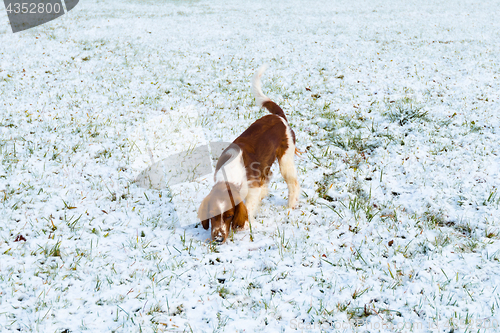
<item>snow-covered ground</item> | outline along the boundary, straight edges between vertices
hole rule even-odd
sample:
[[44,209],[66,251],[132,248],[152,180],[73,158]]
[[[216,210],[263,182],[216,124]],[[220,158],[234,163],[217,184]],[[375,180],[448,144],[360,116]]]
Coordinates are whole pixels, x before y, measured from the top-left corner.
[[[500,324],[500,28],[499,1],[236,1],[85,1],[56,21],[13,35],[5,11],[0,12],[0,331],[73,332],[155,332],[170,331],[201,332],[307,331],[378,332],[497,332]],[[210,183],[210,176],[173,188],[145,189],[133,181],[152,162],[209,142],[230,141],[266,112],[257,109],[250,92],[250,78],[264,62],[270,65],[262,80],[264,92],[284,108],[295,131],[299,149],[305,151],[297,161],[302,193],[298,209],[286,210],[287,188],[276,167],[269,196],[264,200],[255,225],[239,233],[221,247],[210,244],[210,234],[196,223],[195,212]]]

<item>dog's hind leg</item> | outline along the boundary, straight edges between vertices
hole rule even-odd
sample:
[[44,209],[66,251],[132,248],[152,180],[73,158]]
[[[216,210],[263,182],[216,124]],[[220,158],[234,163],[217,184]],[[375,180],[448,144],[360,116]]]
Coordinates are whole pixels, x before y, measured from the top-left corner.
[[300,189],[297,177],[297,173],[294,161],[295,146],[289,146],[287,150],[279,160],[280,172],[285,180],[287,184],[288,188],[288,208],[295,208],[299,197]]

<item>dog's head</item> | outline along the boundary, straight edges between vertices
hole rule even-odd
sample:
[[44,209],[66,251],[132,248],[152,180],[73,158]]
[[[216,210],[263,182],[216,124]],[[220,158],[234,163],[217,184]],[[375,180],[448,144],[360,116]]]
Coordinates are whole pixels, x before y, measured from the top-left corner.
[[248,218],[247,210],[239,193],[239,189],[230,183],[220,182],[215,185],[210,193],[202,202],[198,211],[198,217],[203,225],[204,229],[208,229],[211,224],[211,239],[218,243],[224,243],[229,235],[231,229],[243,228]]

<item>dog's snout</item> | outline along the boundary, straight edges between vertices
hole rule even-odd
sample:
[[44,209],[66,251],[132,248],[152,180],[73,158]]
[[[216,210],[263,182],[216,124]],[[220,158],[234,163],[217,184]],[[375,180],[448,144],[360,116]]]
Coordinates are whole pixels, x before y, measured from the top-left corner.
[[225,239],[224,234],[221,229],[216,229],[218,230],[213,230],[216,231],[212,234],[213,236],[213,241],[220,244],[224,242]]

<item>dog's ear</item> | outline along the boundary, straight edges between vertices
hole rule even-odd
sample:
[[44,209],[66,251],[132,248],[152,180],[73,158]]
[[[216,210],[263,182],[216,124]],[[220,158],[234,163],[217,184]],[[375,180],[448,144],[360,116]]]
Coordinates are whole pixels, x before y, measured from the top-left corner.
[[208,208],[209,196],[208,196],[204,198],[198,210],[198,217],[204,229],[207,230],[209,227],[209,216]]
[[231,198],[231,202],[234,206],[234,214],[233,218],[231,222],[231,226],[233,229],[244,228],[245,223],[248,219],[248,214],[247,209],[240,195],[240,188],[230,184],[229,194]]
[[233,228],[244,228],[246,220],[247,222],[248,220],[248,214],[247,209],[242,200],[240,203],[236,205],[235,210],[235,211],[232,223]]

